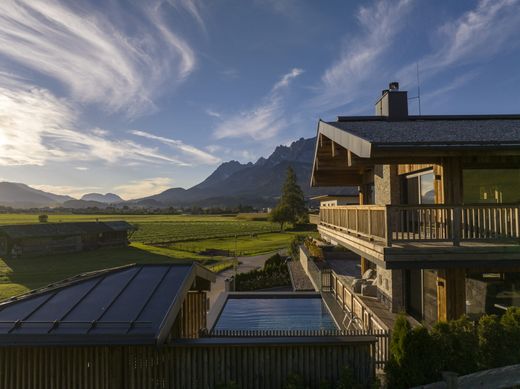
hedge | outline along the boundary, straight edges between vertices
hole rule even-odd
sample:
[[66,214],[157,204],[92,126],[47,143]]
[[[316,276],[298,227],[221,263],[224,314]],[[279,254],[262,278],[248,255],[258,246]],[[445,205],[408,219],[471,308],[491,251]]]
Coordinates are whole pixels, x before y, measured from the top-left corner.
[[512,307],[501,317],[494,315],[485,315],[477,322],[473,322],[464,316],[457,320],[446,322],[439,322],[429,332],[423,325],[412,329],[404,315],[399,316],[395,323],[390,344],[390,357],[386,370],[389,388],[401,388],[421,385],[441,380],[443,371],[454,371],[460,375],[464,375],[483,370],[520,363],[520,307]]

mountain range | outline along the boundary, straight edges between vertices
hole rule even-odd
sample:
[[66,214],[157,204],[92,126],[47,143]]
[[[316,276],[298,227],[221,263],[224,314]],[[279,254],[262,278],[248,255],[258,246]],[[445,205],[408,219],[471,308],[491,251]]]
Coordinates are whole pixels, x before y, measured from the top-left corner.
[[354,188],[345,188],[341,190],[328,188],[310,188],[309,184],[315,145],[315,138],[305,139],[301,138],[289,146],[279,145],[268,158],[261,157],[254,163],[243,164],[237,161],[224,162],[210,175],[202,182],[188,189],[180,188],[172,188],[155,195],[142,198],[125,201],[117,195],[112,193],[103,194],[95,193],[85,194],[80,200],[67,196],[58,195],[34,189],[24,184],[4,182],[0,182],[0,205],[12,206],[19,208],[53,206],[63,206],[69,208],[82,208],[95,207],[102,208],[110,206],[167,207],[189,207],[193,206],[208,207],[225,207],[236,206],[240,204],[261,207],[271,206],[275,204],[279,196],[289,165],[293,168],[298,178],[298,182],[307,198],[313,195],[333,192],[346,194],[352,192]]

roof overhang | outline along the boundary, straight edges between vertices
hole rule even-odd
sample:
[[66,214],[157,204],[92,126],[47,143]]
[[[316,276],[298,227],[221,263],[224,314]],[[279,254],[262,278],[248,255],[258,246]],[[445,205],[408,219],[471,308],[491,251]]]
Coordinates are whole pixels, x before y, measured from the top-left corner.
[[317,133],[317,138],[311,178],[311,187],[330,186],[357,186],[361,185],[363,171],[355,167],[350,167],[348,163],[349,153],[348,149],[342,144],[349,144],[350,140],[343,136],[341,144],[337,141],[341,134],[335,130],[328,124],[320,120],[318,124]]
[[375,165],[388,164],[439,164],[444,158],[457,157],[469,160],[485,153],[486,158],[494,158],[504,165],[515,165],[520,164],[520,142],[453,142],[425,143],[418,142],[400,143],[396,142],[378,143],[369,141],[331,123],[320,120],[318,124],[316,145],[311,180],[311,187],[328,186],[355,186],[360,185],[363,171],[371,168]]

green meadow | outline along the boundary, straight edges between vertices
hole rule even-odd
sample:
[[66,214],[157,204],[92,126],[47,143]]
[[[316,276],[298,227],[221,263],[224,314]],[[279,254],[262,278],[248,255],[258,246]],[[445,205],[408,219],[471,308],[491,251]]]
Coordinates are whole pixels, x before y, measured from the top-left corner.
[[[139,228],[131,235],[131,246],[123,248],[109,248],[77,253],[59,254],[17,259],[0,258],[0,300],[43,286],[80,273],[135,263],[166,263],[174,261],[196,261],[216,271],[221,271],[232,265],[232,261],[222,252],[217,256],[202,255],[199,253],[209,249],[229,251],[228,255],[233,256],[235,249],[240,256],[255,255],[287,248],[295,235],[310,233],[293,231],[279,232],[279,225],[268,222],[265,215],[252,214],[238,215],[85,215],[66,214],[49,214],[48,222],[59,222],[124,220]],[[38,222],[38,214],[0,214],[0,225]]]

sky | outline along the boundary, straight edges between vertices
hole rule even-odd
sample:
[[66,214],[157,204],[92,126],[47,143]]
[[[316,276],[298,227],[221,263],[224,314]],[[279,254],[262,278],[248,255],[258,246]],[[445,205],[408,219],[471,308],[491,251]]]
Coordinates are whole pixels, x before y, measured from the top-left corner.
[[[0,180],[22,182],[40,189],[78,197],[87,192],[115,192],[127,200],[157,193],[171,187],[190,187],[205,179],[222,161],[237,160],[244,163],[269,155],[276,146],[316,135],[317,119],[334,120],[337,115],[373,115],[375,100],[391,81],[397,81],[414,98],[420,84],[421,114],[459,114],[520,113],[520,0],[443,1],[437,0],[314,1],[310,0],[124,0],[1,0],[0,5]],[[409,113],[418,114],[417,100],[410,100]]]

